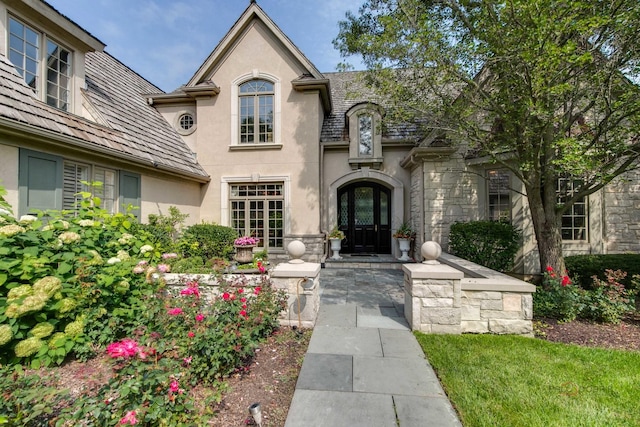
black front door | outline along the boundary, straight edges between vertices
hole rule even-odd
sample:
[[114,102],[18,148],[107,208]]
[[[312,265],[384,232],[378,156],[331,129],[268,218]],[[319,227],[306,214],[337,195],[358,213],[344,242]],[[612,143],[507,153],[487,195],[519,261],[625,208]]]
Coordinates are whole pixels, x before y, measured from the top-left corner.
[[339,228],[345,233],[346,237],[342,244],[342,252],[358,254],[386,254],[391,253],[391,230],[390,225],[391,203],[390,190],[382,185],[371,183],[354,183],[340,189],[338,193],[339,209]]

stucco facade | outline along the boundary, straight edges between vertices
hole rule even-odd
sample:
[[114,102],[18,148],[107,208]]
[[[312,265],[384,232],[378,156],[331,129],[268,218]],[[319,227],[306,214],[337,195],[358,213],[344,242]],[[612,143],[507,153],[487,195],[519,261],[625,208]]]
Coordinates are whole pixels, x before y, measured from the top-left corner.
[[[336,226],[348,235],[341,245],[345,255],[400,254],[392,235],[402,223],[409,222],[415,232],[415,247],[427,240],[436,240],[447,250],[450,225],[458,221],[507,218],[523,232],[523,242],[515,270],[524,274],[539,271],[533,227],[522,183],[498,171],[484,159],[470,158],[464,145],[456,148],[426,139],[417,125],[392,123],[385,118],[385,107],[373,101],[357,72],[321,73],[256,3],[252,2],[185,85],[165,94],[104,51],[104,44],[43,2],[36,0],[0,2],[0,178],[16,216],[37,208],[68,208],[68,196],[81,180],[109,179],[112,210],[119,211],[125,203],[137,204],[142,222],[151,214],[166,214],[172,205],[189,215],[186,223],[212,222],[233,227],[240,234],[255,234],[274,261],[286,259],[285,247],[292,240],[303,240],[307,246],[306,260],[321,261],[330,253],[324,236]],[[630,173],[590,197],[572,214],[565,254],[640,251],[640,173]],[[13,62],[25,57],[17,41],[16,27],[45,41],[54,40],[72,59],[63,107],[43,97],[44,86],[33,91],[34,85]],[[44,72],[46,62],[57,61],[42,52],[39,72]],[[492,184],[491,176],[500,176],[502,181]]]

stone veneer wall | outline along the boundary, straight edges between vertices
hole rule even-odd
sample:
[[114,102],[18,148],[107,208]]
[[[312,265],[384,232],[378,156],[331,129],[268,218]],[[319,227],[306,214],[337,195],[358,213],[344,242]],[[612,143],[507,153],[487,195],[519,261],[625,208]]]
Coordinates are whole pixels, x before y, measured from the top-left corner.
[[442,254],[440,260],[447,264],[407,264],[402,267],[405,273],[405,316],[412,329],[428,333],[442,333],[446,334],[475,333],[515,334],[531,336],[533,332],[532,322],[533,304],[532,294],[535,290],[535,286],[447,254]]
[[617,179],[612,183],[604,188],[604,213],[603,217],[605,224],[604,232],[605,248],[607,253],[640,252],[640,171],[631,171]]
[[452,158],[435,161],[428,160],[423,163],[424,200],[424,209],[425,239],[439,242],[445,250],[448,246],[449,226],[457,221],[467,221],[479,219],[479,212],[477,175],[468,171],[461,156],[457,152]]

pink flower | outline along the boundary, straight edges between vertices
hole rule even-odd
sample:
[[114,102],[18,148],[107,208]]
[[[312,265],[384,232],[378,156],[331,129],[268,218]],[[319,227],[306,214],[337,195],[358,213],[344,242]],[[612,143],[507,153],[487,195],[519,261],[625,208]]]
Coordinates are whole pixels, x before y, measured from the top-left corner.
[[168,314],[172,316],[176,316],[182,314],[183,312],[183,311],[180,307],[176,308],[168,309]]
[[238,294],[242,294],[244,292],[243,288],[238,288],[237,292]]
[[244,297],[243,297],[239,300],[244,303],[248,300]]
[[133,268],[133,273],[136,274],[141,274],[145,272],[145,267],[143,266],[138,265]]
[[554,271],[553,267],[549,266],[547,266],[546,269],[547,272],[552,272]]
[[230,294],[228,292],[224,292],[222,298],[223,296],[223,300],[228,301],[230,298]]
[[202,322],[204,320],[205,316],[202,314],[200,313],[195,316],[195,320],[198,322]]
[[162,258],[166,260],[167,259],[171,259],[176,258],[179,256],[175,253],[164,253],[163,255],[162,253]]
[[136,412],[137,411],[134,410],[127,412],[124,417],[120,419],[119,424],[121,425],[125,425],[130,424],[128,425],[133,425],[137,424],[138,421],[136,417]]
[[192,361],[192,357],[191,356],[183,358],[183,364],[187,366],[189,366],[190,365]]
[[178,381],[174,379],[174,380],[171,381],[170,386],[170,390],[171,392],[175,392],[179,391],[179,385]]
[[265,268],[262,263],[263,262],[259,261],[257,263],[257,267],[260,273],[264,273],[265,272]]
[[239,315],[246,318],[247,317],[247,313],[246,310],[241,310],[239,313]]
[[195,295],[199,299],[200,295],[198,287],[198,283],[197,281],[187,282],[187,287],[180,292],[181,295]]
[[565,287],[570,284],[571,284],[571,282],[570,278],[566,275],[562,277],[561,285],[564,287]]
[[134,356],[140,352],[140,348],[137,342],[133,340],[129,339],[123,339],[123,340],[109,344],[107,348],[107,352],[110,357],[115,358],[128,358]]
[[244,303],[242,306],[243,309],[246,309],[247,307],[246,303],[245,305]]
[[188,335],[189,338],[191,338],[195,337],[195,333],[191,331],[189,331],[187,335]]
[[262,287],[258,286],[256,288],[255,286],[254,293],[256,295],[258,295],[260,293],[261,289],[261,288]]
[[168,273],[172,270],[171,269],[170,265],[166,264],[159,264],[157,267],[158,271],[162,273]]

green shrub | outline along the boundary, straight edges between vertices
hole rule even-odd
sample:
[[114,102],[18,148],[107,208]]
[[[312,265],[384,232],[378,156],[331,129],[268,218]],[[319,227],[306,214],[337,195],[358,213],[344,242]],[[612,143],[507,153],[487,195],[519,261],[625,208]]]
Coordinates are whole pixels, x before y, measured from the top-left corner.
[[619,282],[629,289],[640,290],[635,287],[632,278],[636,275],[640,275],[640,254],[607,254],[605,255],[578,255],[565,257],[565,262],[567,270],[577,285],[585,289],[591,289],[593,282],[591,277],[596,276],[601,280],[607,280],[606,270],[620,270],[626,272],[627,276]]
[[486,267],[499,271],[508,271],[512,268],[515,256],[520,246],[521,234],[513,225],[504,222],[484,221],[474,221],[465,223],[458,222],[451,225],[449,240],[449,249],[452,254]]
[[215,224],[202,223],[188,227],[184,232],[181,244],[182,251],[185,258],[194,256],[198,256],[205,260],[209,260],[213,258],[231,259],[234,252],[233,242],[237,236],[236,231],[232,228]]
[[533,296],[534,313],[536,316],[554,318],[560,321],[565,322],[571,321],[577,318],[583,307],[583,297],[584,291],[578,287],[572,284],[568,276],[558,276],[555,272],[552,267],[547,267],[541,285],[538,286]]
[[606,280],[601,280],[595,276],[593,280],[592,290],[585,293],[584,300],[584,304],[580,317],[600,322],[616,324],[620,323],[622,316],[630,311],[634,310],[634,300],[635,292],[626,289],[622,282],[625,278],[627,274],[619,270],[615,271],[609,270],[605,270]]
[[147,224],[136,224],[136,229],[140,229],[144,230],[148,233],[150,243],[155,247],[162,252],[173,252],[177,250],[177,242],[180,236],[185,220],[190,215],[181,213],[179,209],[174,206],[169,206],[169,215],[157,215],[153,214],[149,215]]
[[110,341],[119,334],[135,329],[142,313],[147,313],[146,300],[154,291],[151,284],[146,282],[145,277],[131,274],[138,257],[154,261],[160,255],[148,244],[145,233],[130,234],[135,217],[128,214],[109,214],[99,207],[101,201],[84,192],[77,212],[40,212],[38,216],[26,215],[17,220],[5,216],[0,219],[0,333],[0,364],[31,363],[34,369],[43,364],[61,363],[70,352],[89,353],[92,347]]

